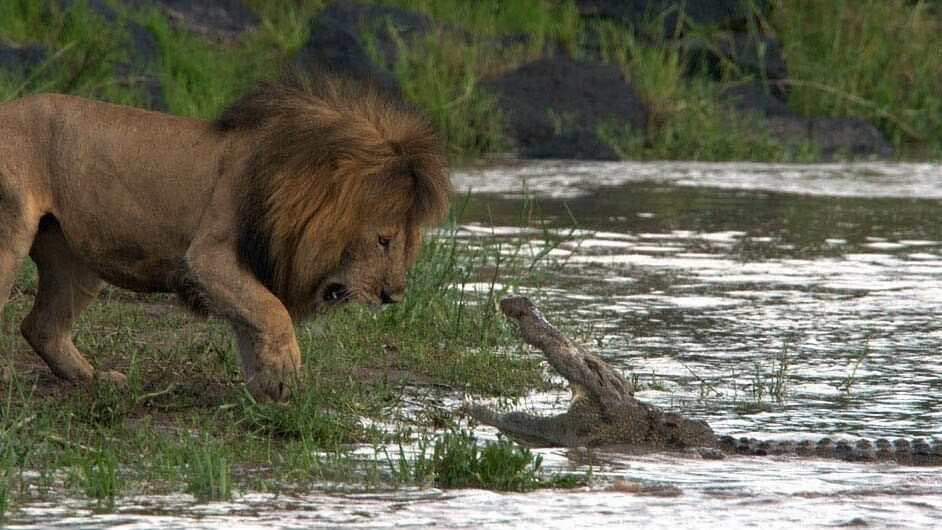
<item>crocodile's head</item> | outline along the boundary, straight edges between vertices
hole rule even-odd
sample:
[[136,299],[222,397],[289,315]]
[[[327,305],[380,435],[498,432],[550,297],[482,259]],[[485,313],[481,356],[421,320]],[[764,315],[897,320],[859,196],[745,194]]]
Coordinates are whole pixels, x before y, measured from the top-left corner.
[[693,420],[687,419],[676,413],[664,413],[659,426],[659,438],[667,448],[683,449],[709,447],[716,447],[717,443],[716,436],[711,427],[704,420]]

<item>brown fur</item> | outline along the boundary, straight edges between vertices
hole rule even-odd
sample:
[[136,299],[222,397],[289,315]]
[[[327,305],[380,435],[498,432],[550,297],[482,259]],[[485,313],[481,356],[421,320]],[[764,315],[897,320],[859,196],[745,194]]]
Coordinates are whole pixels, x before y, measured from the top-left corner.
[[96,371],[75,348],[70,333],[75,319],[94,297],[103,280],[136,291],[175,291],[190,305],[231,321],[250,391],[265,399],[285,399],[300,372],[300,357],[290,315],[333,306],[350,299],[377,305],[397,301],[402,295],[406,270],[419,252],[421,229],[444,216],[450,191],[439,138],[434,129],[412,111],[350,81],[324,75],[312,80],[299,76],[265,86],[234,104],[215,124],[59,95],[39,95],[0,105],[0,305],[6,301],[16,273],[27,252],[37,263],[40,280],[35,306],[23,324],[23,334],[59,377],[88,382],[100,377],[122,380],[120,373]]
[[444,215],[450,190],[441,153],[441,140],[431,125],[406,109],[345,78],[323,77],[313,80],[293,74],[286,82],[269,85],[243,98],[223,113],[216,125],[223,131],[249,130],[255,133],[257,146],[241,185],[254,192],[243,195],[240,248],[241,258],[290,309],[305,309],[322,274],[338,266],[344,248],[362,226],[379,223],[383,218],[407,219],[413,227],[435,223]]

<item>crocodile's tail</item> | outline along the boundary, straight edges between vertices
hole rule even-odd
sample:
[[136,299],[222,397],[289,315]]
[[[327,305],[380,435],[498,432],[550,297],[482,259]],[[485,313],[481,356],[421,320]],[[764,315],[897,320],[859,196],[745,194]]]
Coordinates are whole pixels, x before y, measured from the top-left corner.
[[833,439],[825,437],[818,440],[760,440],[753,438],[725,436],[717,436],[718,448],[729,454],[752,455],[758,456],[769,455],[789,455],[815,457],[864,462],[885,461],[897,462],[903,465],[924,466],[942,466],[942,439],[898,439],[894,440],[878,439],[874,441],[863,439],[857,440]]

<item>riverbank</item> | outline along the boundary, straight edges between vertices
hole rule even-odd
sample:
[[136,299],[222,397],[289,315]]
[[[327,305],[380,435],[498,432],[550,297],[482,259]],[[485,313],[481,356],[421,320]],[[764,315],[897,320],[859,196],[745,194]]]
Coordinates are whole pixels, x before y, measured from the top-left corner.
[[[583,483],[584,479],[541,474],[539,457],[508,441],[480,443],[454,413],[463,394],[513,397],[549,387],[538,357],[522,353],[514,334],[497,313],[495,300],[524,279],[535,280],[541,272],[530,271],[541,259],[522,251],[521,260],[492,248],[470,248],[446,230],[429,240],[412,272],[405,301],[380,313],[354,306],[297,328],[306,378],[288,406],[257,403],[245,391],[225,323],[196,317],[177,306],[170,295],[140,295],[108,287],[76,327],[76,344],[94,365],[124,372],[130,387],[124,391],[103,384],[91,389],[58,381],[19,336],[18,327],[33,301],[35,268],[25,268],[0,319],[0,348],[4,349],[0,402],[0,520],[10,507],[36,500],[60,496],[87,497],[103,510],[111,510],[117,497],[187,492],[203,500],[227,500],[234,491],[296,491],[331,483],[354,484],[360,488],[417,486],[476,487],[518,490]],[[378,452],[368,456],[353,452],[372,445]],[[403,454],[380,448],[398,445]]]
[[[892,298],[899,289],[931,310],[939,233],[920,224],[933,217],[934,205],[909,199],[935,196],[935,176],[914,170],[921,178],[891,185],[894,201],[817,200],[794,208],[775,193],[844,196],[808,167],[768,171],[750,167],[744,177],[718,167],[676,169],[667,184],[739,190],[744,180],[769,178],[750,198],[763,208],[722,209],[740,199],[715,191],[686,196],[664,192],[665,181],[582,200],[569,179],[573,174],[599,185],[622,185],[676,168],[565,167],[561,173],[539,169],[528,177],[565,201],[471,203],[472,233],[497,239],[494,245],[446,231],[429,243],[411,277],[406,302],[379,314],[353,308],[299,331],[309,383],[287,408],[254,403],[244,392],[227,329],[215,320],[200,321],[173,306],[173,299],[107,290],[77,330],[77,344],[99,365],[122,369],[130,378],[129,392],[101,387],[93,393],[57,382],[19,336],[18,324],[33,299],[34,271],[25,270],[0,320],[0,348],[11,353],[0,384],[0,514],[14,514],[20,506],[71,499],[107,513],[136,495],[190,495],[201,502],[249,492],[302,493],[316,490],[470,486],[511,490],[577,485],[589,481],[595,462],[540,471],[540,455],[509,443],[470,438],[467,424],[451,415],[463,395],[496,396],[506,404],[534,389],[555,388],[537,358],[526,353],[495,311],[495,300],[520,285],[535,289],[564,262],[589,237],[583,269],[568,271],[599,298],[591,312],[609,316],[589,338],[608,344],[647,331],[647,354],[691,352],[696,377],[726,378],[740,409],[714,405],[716,380],[704,385],[669,358],[644,376],[643,387],[671,406],[678,394],[732,429],[782,430],[790,417],[769,398],[786,374],[767,368],[769,348],[784,351],[776,325],[800,316],[810,335],[816,323],[846,317],[846,308],[832,300],[860,300],[874,273],[884,274],[875,307],[899,309],[889,321],[858,306],[857,328],[841,329],[827,344],[853,339],[834,365],[811,365],[799,378],[820,368],[830,379],[806,378],[807,428],[839,430],[856,420],[879,436],[931,434],[937,419],[904,409],[905,427],[882,427],[866,414],[869,393],[842,391],[877,383],[882,371],[857,372],[864,359],[899,359],[887,334],[910,333],[908,372],[877,389],[884,404],[875,417],[898,414],[890,388],[907,387],[910,397],[930,394],[912,377],[935,332],[909,304]],[[507,151],[530,157],[816,161],[826,158],[939,158],[939,131],[937,11],[895,3],[869,11],[815,12],[800,20],[780,3],[732,20],[688,28],[682,18],[660,13],[653,27],[587,9],[590,3],[505,3],[520,11],[488,4],[440,1],[366,4],[307,2],[217,2],[221,10],[204,15],[168,1],[148,9],[107,2],[48,3],[0,0],[0,59],[8,66],[0,79],[0,100],[40,91],[69,92],[209,119],[250,86],[291,64],[305,63],[305,51],[330,49],[323,36],[352,44],[373,76],[423,109],[444,129],[453,158]],[[713,315],[716,322],[746,322],[722,349],[734,358],[709,366],[711,351],[689,337],[713,337],[715,329],[684,328],[703,311],[733,306],[742,312]],[[851,263],[818,293],[814,275],[792,293],[787,283],[844,255]],[[736,277],[745,262],[765,265],[734,290],[718,295],[703,287],[712,277]],[[867,170],[842,183],[865,197],[895,175]],[[786,73],[766,62],[749,64],[749,51],[779,47]],[[787,313],[767,318],[742,300],[786,300]],[[460,191],[495,177],[486,170],[456,171]],[[568,242],[579,224],[607,204],[613,208],[589,231]],[[613,295],[610,263],[639,268],[618,278],[619,299]],[[576,80],[597,90],[584,94],[547,88]],[[704,272],[666,295],[689,265]],[[603,331],[614,322],[634,325],[614,338]],[[825,232],[851,226],[859,235],[826,238]],[[495,193],[519,194],[522,177],[511,175],[512,186]],[[727,224],[754,218],[767,223],[755,229]],[[575,291],[565,277],[552,285],[556,293]],[[793,27],[809,33],[794,52]],[[814,344],[813,359],[827,359],[828,347]],[[656,265],[644,282],[636,282],[634,272]],[[858,137],[871,142],[863,152],[853,152]],[[847,225],[830,218],[852,209]],[[723,253],[724,259],[705,259],[703,249]],[[751,284],[779,277],[764,291]],[[715,48],[745,40],[747,48]],[[900,288],[900,269],[913,276]],[[624,341],[611,348],[632,351]],[[811,65],[820,56],[834,62]]]
[[366,77],[414,102],[444,129],[451,154],[457,159],[492,152],[514,152],[527,157],[550,158],[799,161],[871,158],[935,159],[942,156],[942,25],[938,6],[932,3],[757,2],[724,1],[681,8],[667,0],[639,9],[632,2],[528,0],[510,3],[398,0],[374,4],[317,0],[261,2],[167,0],[150,5],[103,1],[28,2],[0,1],[0,101],[39,91],[68,92],[210,119],[239,94],[291,64],[303,68],[320,65]]
[[[505,289],[534,296],[549,319],[631,378],[639,398],[710,423],[718,433],[761,438],[939,438],[938,384],[942,368],[931,360],[938,347],[942,273],[942,229],[928,220],[940,216],[939,165],[884,163],[810,165],[531,161],[455,171],[458,189],[488,183],[460,202],[458,229],[433,239],[412,278],[402,313],[348,310],[298,329],[310,378],[299,403],[283,408],[255,404],[244,396],[227,329],[211,320],[199,321],[166,298],[109,290],[86,314],[75,339],[100,365],[125,370],[132,382],[130,394],[87,391],[59,383],[17,335],[18,318],[31,301],[31,271],[24,273],[2,322],[4,352],[13,351],[13,371],[0,388],[0,476],[8,526],[175,528],[358,526],[385,528],[406,525],[567,528],[576,517],[601,527],[622,528],[626,520],[652,528],[709,528],[732,523],[788,528],[813,518],[835,526],[860,521],[880,528],[905,519],[908,527],[937,528],[942,500],[942,470],[882,464],[768,456],[709,460],[673,453],[634,454],[620,449],[523,449],[497,439],[493,430],[452,416],[467,394],[479,403],[550,415],[567,409],[570,397],[520,345],[516,332],[490,319],[494,300]],[[492,489],[524,490],[555,485],[553,491],[512,494]]]

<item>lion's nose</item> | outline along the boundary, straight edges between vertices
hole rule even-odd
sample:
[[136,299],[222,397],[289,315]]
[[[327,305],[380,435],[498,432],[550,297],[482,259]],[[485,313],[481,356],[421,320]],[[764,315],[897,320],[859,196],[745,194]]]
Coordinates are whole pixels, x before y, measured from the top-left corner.
[[398,303],[402,298],[402,292],[389,293],[385,289],[381,291],[380,298],[382,304],[389,304]]

